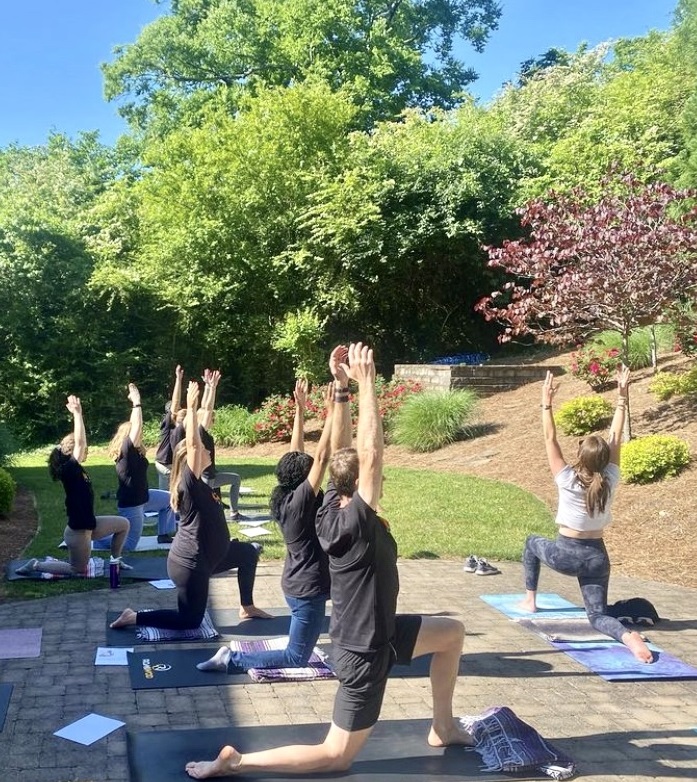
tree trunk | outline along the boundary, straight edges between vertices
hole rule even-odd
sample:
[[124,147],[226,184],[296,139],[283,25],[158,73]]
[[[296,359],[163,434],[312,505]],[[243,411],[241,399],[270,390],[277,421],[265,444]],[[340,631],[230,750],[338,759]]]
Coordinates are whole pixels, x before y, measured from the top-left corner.
[[655,329],[655,325],[652,324],[650,327],[651,343],[651,362],[654,375],[657,373],[657,341]]
[[[630,441],[632,436],[631,427],[630,399],[629,388],[627,388],[628,393],[622,437],[622,442],[626,443]],[[623,361],[627,367],[629,364],[629,329],[625,328],[622,333]]]

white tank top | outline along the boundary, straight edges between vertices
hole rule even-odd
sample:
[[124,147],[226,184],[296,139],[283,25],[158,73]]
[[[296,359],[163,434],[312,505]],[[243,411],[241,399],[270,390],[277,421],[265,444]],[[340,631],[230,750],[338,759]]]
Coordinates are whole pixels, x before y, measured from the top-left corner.
[[589,515],[586,506],[586,489],[580,482],[574,470],[567,464],[555,477],[559,495],[556,519],[556,524],[582,532],[595,531],[601,530],[611,522],[611,505],[615,489],[620,479],[620,471],[618,465],[611,463],[605,469],[603,475],[610,483],[610,491],[604,512],[597,512],[594,516]]

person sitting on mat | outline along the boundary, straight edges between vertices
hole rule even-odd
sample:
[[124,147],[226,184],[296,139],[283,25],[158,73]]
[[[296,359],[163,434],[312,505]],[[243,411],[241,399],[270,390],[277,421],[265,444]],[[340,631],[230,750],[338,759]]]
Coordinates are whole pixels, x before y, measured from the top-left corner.
[[181,408],[181,395],[184,371],[178,364],[175,370],[175,380],[171,399],[165,406],[165,414],[160,424],[160,434],[155,457],[155,467],[158,474],[158,489],[169,492],[169,484],[173,455],[172,433],[176,425],[177,414]]
[[271,618],[253,604],[253,590],[258,558],[258,548],[252,544],[231,540],[220,497],[200,477],[210,462],[210,454],[202,445],[197,424],[199,385],[194,381],[190,381],[187,392],[186,437],[175,449],[171,478],[171,507],[180,514],[179,529],[169,552],[167,562],[168,577],[176,584],[178,609],[137,612],[127,607],[110,626],[115,629],[135,625],[181,630],[198,628],[203,620],[207,604],[210,578],[214,574],[236,568],[241,601],[240,618]]
[[382,486],[383,438],[375,388],[375,368],[372,351],[359,342],[348,347],[348,365],[343,364],[335,388],[334,427],[339,419],[346,421],[348,404],[348,378],[359,383],[359,414],[356,449],[343,449],[332,455],[330,463],[330,480],[317,521],[318,537],[330,560],[332,612],[330,630],[333,664],[340,683],[335,702],[332,722],[323,744],[293,745],[244,754],[226,745],[215,760],[191,762],[184,768],[195,779],[259,772],[302,774],[345,771],[363,746],[378,718],[390,669],[396,663],[409,663],[412,658],[433,653],[430,672],[433,701],[433,719],[427,739],[430,746],[440,747],[452,744],[473,744],[472,739],[452,717],[452,698],[457,677],[464,636],[463,624],[452,618],[395,614],[398,594],[397,547],[386,522],[375,513]]
[[52,450],[48,462],[49,474],[54,481],[61,481],[65,491],[65,503],[67,514],[67,525],[64,531],[64,540],[68,550],[69,562],[32,559],[16,571],[20,575],[28,575],[34,572],[44,572],[53,574],[86,576],[93,541],[110,534],[110,548],[112,560],[117,560],[124,569],[131,569],[120,558],[129,529],[128,519],[120,516],[95,516],[93,488],[87,473],[82,466],[88,451],[85,429],[80,398],[71,394],[67,399],[66,407],[73,417],[73,433],[65,436],[59,445]]
[[628,630],[615,618],[607,615],[607,598],[611,566],[603,538],[604,528],[611,522],[611,503],[620,478],[619,467],[622,435],[628,397],[629,370],[623,366],[617,373],[619,398],[611,424],[609,442],[597,435],[589,435],[580,442],[576,461],[570,466],[564,459],[557,439],[552,407],[553,398],[557,390],[552,373],[548,371],[542,389],[542,424],[548,462],[558,488],[559,497],[556,523],[559,527],[557,539],[553,540],[537,535],[527,537],[523,554],[526,597],[520,608],[535,613],[541,561],[559,573],[577,576],[590,624],[598,631],[626,645],[637,659],[644,663],[653,663],[653,655],[639,634]]
[[[173,534],[176,529],[176,517],[170,506],[170,492],[148,488],[148,462],[142,440],[143,420],[140,392],[132,382],[128,384],[128,398],[132,405],[130,419],[119,426],[108,447],[108,454],[114,460],[118,480],[117,499],[117,508],[119,513],[130,521],[130,530],[124,546],[125,551],[135,550],[141,537],[145,521],[145,513],[158,512],[158,543],[171,543]],[[94,548],[102,548],[109,544],[109,540],[97,542]]]
[[210,452],[211,460],[209,465],[202,474],[202,478],[211,488],[216,489],[229,484],[230,520],[239,521],[244,519],[239,510],[239,503],[241,483],[241,478],[239,474],[232,472],[221,472],[217,470],[215,462],[215,444],[214,439],[209,430],[215,419],[215,407],[216,391],[222,374],[217,370],[213,371],[206,369],[203,376],[205,386],[198,417],[201,439],[204,447]]
[[[273,489],[270,501],[271,514],[281,528],[287,550],[281,582],[285,598],[291,612],[288,642],[285,649],[250,652],[232,651],[229,646],[222,646],[210,660],[197,664],[197,668],[204,671],[216,671],[227,670],[229,664],[241,669],[302,667],[307,665],[321,632],[329,590],[329,572],[327,556],[320,546],[315,527],[315,518],[323,497],[321,485],[330,457],[333,401],[333,388],[331,384],[327,388],[324,399],[327,414],[314,459],[304,452],[304,418],[308,386],[306,380],[298,380],[294,386],[295,409],[293,429],[289,452],[281,458],[274,471],[279,484]],[[332,354],[333,359],[340,354],[338,347]]]

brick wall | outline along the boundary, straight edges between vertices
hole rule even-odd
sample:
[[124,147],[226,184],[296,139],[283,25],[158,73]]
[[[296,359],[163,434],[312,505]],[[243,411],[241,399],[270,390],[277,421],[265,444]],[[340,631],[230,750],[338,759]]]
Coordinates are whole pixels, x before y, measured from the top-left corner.
[[528,383],[542,381],[549,369],[556,377],[564,373],[564,368],[559,366],[517,365],[501,365],[489,364],[475,365],[395,364],[394,378],[408,379],[421,383],[425,388],[445,391],[470,388],[481,393],[490,393],[520,386]]

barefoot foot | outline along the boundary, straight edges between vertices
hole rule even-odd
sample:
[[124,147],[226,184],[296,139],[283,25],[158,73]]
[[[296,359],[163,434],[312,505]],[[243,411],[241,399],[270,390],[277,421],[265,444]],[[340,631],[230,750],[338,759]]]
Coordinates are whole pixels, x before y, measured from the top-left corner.
[[518,609],[529,613],[537,613],[537,608],[536,603],[534,599],[527,598],[520,602],[517,606]]
[[265,619],[270,619],[274,618],[273,616],[260,609],[253,605],[246,606],[242,606],[239,611],[239,615],[240,619],[258,618]]
[[128,608],[123,611],[119,617],[110,624],[110,628],[115,629],[123,628],[123,627],[135,625],[136,623],[137,616],[136,612],[129,608]]
[[241,761],[241,754],[231,746],[224,746],[215,761],[200,761],[187,763],[185,769],[189,776],[196,779],[203,779],[226,776],[236,773]]
[[640,634],[634,631],[623,634],[622,641],[639,661],[648,664],[654,662],[653,654],[644,641]]
[[427,740],[429,745],[433,747],[443,747],[453,745],[457,745],[474,746],[474,741],[472,737],[462,726],[458,720],[453,719],[450,725],[442,726],[444,727],[432,725]]
[[213,657],[206,661],[196,665],[197,669],[204,671],[227,671],[227,669],[231,654],[231,649],[227,646],[221,646]]

